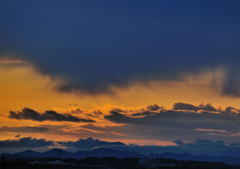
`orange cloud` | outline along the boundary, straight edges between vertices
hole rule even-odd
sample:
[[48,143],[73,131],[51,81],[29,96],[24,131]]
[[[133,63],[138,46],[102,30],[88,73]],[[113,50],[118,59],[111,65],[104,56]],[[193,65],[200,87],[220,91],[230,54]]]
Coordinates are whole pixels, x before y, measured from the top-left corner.
[[[36,122],[25,120],[20,121],[11,119],[7,117],[10,110],[14,111],[18,111],[25,107],[29,107],[35,110],[42,112],[46,110],[54,110],[61,113],[72,113],[77,116],[83,118],[92,117],[90,118],[96,121],[96,126],[103,127],[116,127],[124,125],[122,124],[115,124],[104,119],[104,114],[99,115],[100,112],[105,113],[116,107],[121,109],[134,111],[143,108],[147,105],[151,105],[155,103],[165,107],[170,108],[174,102],[184,102],[194,104],[198,104],[202,102],[211,103],[215,106],[221,106],[225,107],[230,105],[235,107],[239,107],[240,99],[228,97],[227,96],[223,97],[220,93],[224,76],[224,69],[210,70],[201,72],[203,73],[182,75],[182,79],[177,81],[154,81],[143,83],[134,82],[128,86],[124,87],[112,87],[114,94],[108,94],[88,95],[85,93],[63,93],[56,90],[56,86],[64,81],[58,78],[53,79],[38,72],[31,63],[26,62],[19,60],[0,60],[0,90],[1,94],[0,99],[1,104],[0,111],[0,127],[5,126],[10,126],[43,125],[49,124],[49,122]],[[117,131],[109,131],[108,135],[117,135],[121,137],[122,133]],[[67,135],[61,136],[62,139],[76,139],[76,136]],[[13,137],[18,133],[7,133],[7,134],[0,138]],[[59,134],[53,132],[52,135],[44,134],[44,135],[55,139]],[[61,122],[61,125],[67,124],[73,127],[75,126],[69,123]],[[51,122],[51,125],[59,125],[59,122]],[[34,135],[38,138],[43,136],[35,133]],[[100,132],[88,129],[88,132]],[[8,64],[18,64],[15,66],[11,66]],[[28,132],[23,135],[27,136]]]

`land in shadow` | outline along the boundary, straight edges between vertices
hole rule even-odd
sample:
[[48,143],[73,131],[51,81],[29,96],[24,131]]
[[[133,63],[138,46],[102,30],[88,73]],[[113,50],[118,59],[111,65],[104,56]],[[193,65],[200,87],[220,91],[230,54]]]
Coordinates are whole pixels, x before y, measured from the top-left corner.
[[158,158],[154,159],[146,158],[125,158],[121,159],[115,158],[106,158],[95,158],[73,159],[64,159],[54,158],[30,159],[32,160],[26,159],[20,159],[8,161],[1,161],[1,169],[240,169],[240,167],[235,165],[235,166],[222,163],[205,162],[195,161],[185,161],[169,159],[164,159]]

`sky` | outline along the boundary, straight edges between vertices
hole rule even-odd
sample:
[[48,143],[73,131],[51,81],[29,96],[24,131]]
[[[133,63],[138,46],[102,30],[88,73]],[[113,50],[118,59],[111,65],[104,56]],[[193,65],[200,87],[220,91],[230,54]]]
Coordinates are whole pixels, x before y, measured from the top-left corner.
[[176,145],[176,140],[182,140],[186,142],[195,142],[199,139],[205,139],[214,142],[220,140],[227,144],[238,142],[240,135],[239,127],[240,109],[240,52],[239,48],[240,38],[240,25],[239,21],[240,13],[240,2],[224,0],[205,0],[197,1],[185,0],[181,1],[175,0],[135,0],[127,1],[105,0],[101,1],[95,0],[78,1],[52,0],[32,1],[2,0],[0,7],[0,134],[0,141],[12,140],[16,142],[29,137],[39,140],[48,138],[48,143],[54,141],[74,141],[90,137],[110,141],[120,141],[127,144],[150,145]]

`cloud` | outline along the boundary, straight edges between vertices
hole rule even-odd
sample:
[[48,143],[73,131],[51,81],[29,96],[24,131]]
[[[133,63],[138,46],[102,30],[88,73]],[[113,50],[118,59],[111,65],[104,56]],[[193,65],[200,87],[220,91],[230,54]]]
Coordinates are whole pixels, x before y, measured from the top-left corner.
[[200,108],[197,106],[195,106],[191,104],[184,103],[178,102],[179,103],[175,103],[173,106],[173,109],[176,110],[185,110],[196,111]]
[[[240,138],[239,129],[240,125],[239,121],[240,117],[240,110],[232,107],[221,108],[217,108],[209,104],[191,105],[190,107],[188,103],[176,103],[170,110],[156,104],[137,109],[124,109],[115,108],[108,112],[103,110],[95,110],[92,112],[88,112],[84,110],[80,111],[87,113],[77,115],[77,113],[69,114],[77,118],[81,117],[85,119],[89,118],[97,121],[95,124],[88,121],[85,123],[81,123],[82,121],[73,119],[73,121],[69,120],[65,114],[61,114],[65,118],[60,118],[53,116],[46,115],[46,112],[41,113],[31,110],[17,112],[10,114],[13,119],[43,121],[49,120],[50,121],[60,121],[64,120],[77,123],[68,123],[65,125],[39,126],[42,127],[47,127],[54,135],[70,137],[76,139],[84,137],[87,135],[89,137],[100,138],[108,140],[141,140],[142,144],[144,144],[144,140],[153,140],[157,142],[159,140],[170,143],[174,140],[178,140],[179,139],[187,141],[192,141],[198,138],[206,139],[223,140],[227,143],[235,142]],[[19,131],[16,129],[3,128],[2,130],[13,130]],[[177,109],[175,105],[181,105]]]
[[5,58],[1,59],[0,57],[0,63],[1,67],[3,65],[12,65],[10,66],[17,65],[26,65],[27,63],[27,62],[22,60],[16,59],[9,59]]
[[147,108],[133,111],[134,110],[124,110],[114,109],[110,111],[108,115],[105,115],[105,119],[118,124],[123,124],[117,129],[115,131],[123,133],[134,139],[139,138],[137,139],[149,138],[157,140],[171,140],[182,139],[186,140],[191,141],[197,138],[214,139],[221,139],[230,142],[237,141],[239,138],[239,128],[240,112],[237,108],[228,107],[224,109],[218,109],[209,104],[201,104],[198,106],[192,105],[185,103],[177,103],[173,105],[173,109],[165,109],[163,108],[156,111],[152,111]]
[[[184,73],[194,73],[208,69],[212,70],[217,67],[228,67],[224,80],[222,94],[233,96],[240,96],[239,87],[240,81],[237,75],[239,71],[239,59],[240,51],[238,46],[240,38],[238,19],[239,13],[237,7],[239,2],[219,4],[213,10],[209,2],[199,1],[180,3],[176,1],[172,3],[158,1],[150,2],[146,1],[140,2],[102,2],[101,4],[96,0],[89,2],[76,1],[72,2],[46,1],[37,2],[28,0],[23,3],[13,0],[3,2],[0,17],[1,22],[0,39],[0,53],[4,54],[10,52],[15,53],[16,57],[33,63],[42,73],[50,75],[54,78],[59,77],[66,81],[58,86],[61,91],[71,91],[78,90],[89,93],[110,92],[112,86],[123,86],[135,81],[144,82],[154,80],[178,80]],[[213,6],[217,2],[213,1]]]
[[36,133],[42,132],[46,132],[50,130],[46,127],[32,127],[28,126],[22,127],[10,127],[4,126],[6,127],[0,127],[0,132],[38,132]]
[[14,140],[0,140],[0,146],[1,152],[7,151],[8,152],[14,151],[12,152],[21,151],[27,149],[33,149],[46,148],[53,145],[54,143],[55,142],[44,140],[46,139],[38,139],[30,137],[26,137],[22,138]]
[[104,141],[96,139],[90,138],[86,138],[88,139],[80,139],[77,141],[60,142],[58,143],[68,148],[78,150],[92,150],[98,148],[114,147],[118,147],[127,146],[123,143],[119,142],[112,142]]
[[201,104],[199,106],[195,106],[191,104],[179,102],[177,104],[176,102],[173,106],[173,110],[183,110],[196,111],[200,110],[205,111],[210,111],[215,112],[218,110],[215,108],[210,104],[205,104],[207,105]]
[[222,141],[216,140],[218,141],[214,141],[205,139],[198,139],[193,142],[187,143],[186,143],[182,141],[175,141],[176,145],[176,147],[180,147],[178,148],[183,152],[188,152],[194,154],[203,154],[213,156],[239,156],[240,144],[236,143],[232,144],[226,144]]
[[19,134],[14,137],[16,138],[20,138],[22,136]]
[[105,118],[111,121],[119,123],[132,123],[134,120],[135,119],[124,115],[118,111],[116,110],[112,110],[111,112],[110,110],[110,115],[106,115]]
[[9,113],[9,118],[13,119],[22,120],[27,120],[42,121],[61,121],[78,122],[94,122],[93,120],[81,118],[76,117],[70,114],[61,114],[57,112],[53,111],[46,111],[43,113],[42,114],[32,109],[28,108],[24,108],[21,112],[17,112],[11,111]]
[[152,111],[156,111],[162,108],[163,107],[158,106],[160,105],[154,104],[152,105],[147,106],[147,109]]
[[[240,118],[240,111],[236,109],[229,107],[222,111],[215,108],[210,104],[195,106],[190,104],[182,103],[175,103],[172,110],[161,109],[158,111],[152,111],[147,109],[138,111],[137,113],[133,113],[126,111],[116,109],[110,110],[110,115],[106,115],[105,118],[111,121],[118,123],[125,123],[141,125],[145,125],[170,126],[175,127],[177,126],[183,128],[191,126],[206,127],[206,125],[212,126],[216,126],[216,125],[220,127],[220,124],[230,122],[237,124]],[[133,117],[140,115],[145,115],[141,117]],[[189,122],[186,125],[186,119]],[[236,111],[231,111],[234,109]],[[221,126],[224,127],[226,126]]]
[[[145,108],[147,109],[133,114],[131,115],[134,116],[144,116],[156,114],[158,111],[163,110],[164,110],[163,107],[158,106],[160,105],[154,104],[152,105],[150,105]],[[110,113],[115,113],[113,111]]]
[[220,133],[227,133],[227,131],[226,130],[216,129],[209,129],[203,128],[205,129],[198,128],[196,129],[192,129],[195,131],[203,132],[207,132]]

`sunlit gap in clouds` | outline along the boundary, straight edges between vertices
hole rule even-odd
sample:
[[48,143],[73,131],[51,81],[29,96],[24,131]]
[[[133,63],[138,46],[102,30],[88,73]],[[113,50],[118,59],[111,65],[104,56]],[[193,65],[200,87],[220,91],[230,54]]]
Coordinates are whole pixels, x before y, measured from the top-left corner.
[[[41,74],[30,62],[20,60],[4,59],[0,61],[0,78],[4,79],[0,84],[1,97],[0,100],[2,104],[1,109],[1,118],[0,116],[1,127],[17,127],[32,126],[49,127],[51,132],[40,133],[21,133],[22,137],[31,135],[40,139],[43,135],[54,140],[58,140],[60,134],[62,140],[75,140],[80,137],[84,137],[86,134],[90,136],[110,140],[122,140],[129,143],[148,144],[173,144],[170,139],[158,141],[155,139],[151,139],[140,137],[134,137],[127,139],[122,139],[128,136],[121,128],[128,128],[128,125],[114,123],[105,119],[104,116],[109,114],[109,111],[114,108],[132,111],[143,109],[148,105],[157,104],[170,109],[173,104],[179,101],[193,104],[206,103],[211,103],[215,106],[226,107],[230,105],[239,108],[239,99],[221,95],[222,84],[225,77],[225,73],[226,69],[222,68],[211,70],[205,70],[196,74],[183,74],[179,80],[165,80],[138,82],[140,81],[134,81],[128,85],[120,87],[116,86],[111,87],[112,93],[91,94],[81,93],[81,90],[69,93],[58,91],[56,86],[64,82],[59,76],[55,78],[50,76]],[[47,110],[53,110],[63,114],[68,113],[80,118],[90,118],[96,121],[92,126],[83,123],[77,124],[69,122],[58,122],[54,121],[48,122],[41,122],[25,120],[16,120],[7,118],[9,111],[20,111],[25,107],[33,109],[42,113]],[[16,136],[20,132],[11,132],[7,131],[1,138],[11,138]]]

